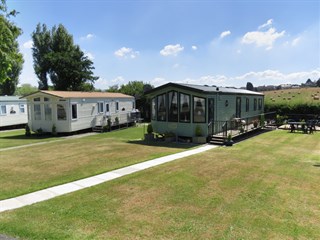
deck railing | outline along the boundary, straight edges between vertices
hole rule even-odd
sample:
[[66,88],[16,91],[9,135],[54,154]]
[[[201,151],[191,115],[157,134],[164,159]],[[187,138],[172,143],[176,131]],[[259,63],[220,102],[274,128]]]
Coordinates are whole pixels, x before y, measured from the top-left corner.
[[230,120],[226,121],[213,121],[208,124],[208,131],[209,135],[217,135],[221,136],[226,139],[229,134],[234,137],[235,136],[246,133],[258,128],[269,126],[275,124],[276,114],[276,112],[268,112],[270,113],[265,113],[244,118],[234,118]]

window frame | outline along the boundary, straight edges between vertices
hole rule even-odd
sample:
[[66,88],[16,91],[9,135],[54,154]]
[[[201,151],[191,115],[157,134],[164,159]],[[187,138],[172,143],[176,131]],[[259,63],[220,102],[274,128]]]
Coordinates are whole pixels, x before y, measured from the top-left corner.
[[[206,101],[206,97],[201,97],[193,95],[192,100],[192,105],[193,103],[192,107],[193,115],[192,113],[193,119],[193,123],[206,123],[207,116]],[[203,117],[204,121],[195,121],[195,109],[196,105],[195,102],[195,98],[203,99],[204,101],[204,115]]]
[[[77,120],[78,118],[78,104],[76,102],[72,102],[74,103],[71,103],[71,120]],[[74,107],[73,109],[74,105],[76,107],[75,112],[76,116],[74,118]]]
[[254,103],[253,110],[256,111],[257,109],[257,98],[254,98]]
[[[157,95],[157,108],[156,106],[157,112],[156,110],[157,114],[157,121],[166,122],[167,120],[167,95],[168,94],[165,93]],[[161,96],[164,101],[164,110],[163,112],[165,113],[160,115],[159,108],[159,104],[162,104],[160,103],[159,103],[159,99]],[[159,118],[162,117],[163,117],[163,114],[164,116],[164,119]]]
[[[167,112],[168,118],[168,122],[179,122],[179,96],[178,98],[179,94],[178,91],[172,90],[167,93],[167,97],[168,99],[167,98],[168,114]],[[172,106],[172,104],[169,98],[170,98],[170,93],[175,94],[176,94],[176,109],[177,113],[173,115],[170,115],[170,111]],[[175,116],[177,117],[172,117]]]
[[[19,105],[19,113],[23,113],[24,115],[25,111],[25,104],[21,103]],[[22,110],[23,108],[23,112]]]
[[[191,99],[191,95],[183,92],[179,92],[178,97],[179,95],[179,122],[182,123],[190,123],[191,121],[191,114],[192,108]],[[184,111],[182,111],[183,103],[185,102],[181,101],[181,99],[182,95],[187,96],[189,101],[188,102],[188,106],[189,110],[186,115],[188,118],[187,120],[183,120],[182,114],[184,114]],[[184,119],[186,119],[185,117]]]
[[[44,104],[44,109],[45,121],[52,121],[52,104],[51,104],[48,103]],[[47,119],[47,115],[48,117],[49,115],[46,114],[46,112],[47,114],[46,109],[50,109],[50,118],[51,119]],[[46,108],[46,106],[49,106],[49,108]]]
[[250,110],[250,101],[249,97],[246,97],[246,112],[249,112]]
[[104,112],[104,102],[102,101],[98,101],[97,104],[97,113],[99,114],[103,114]]
[[[67,117],[66,104],[58,103],[57,106],[57,120],[60,121],[66,121],[67,119]],[[59,114],[58,113],[59,109],[58,105],[62,106],[65,114],[65,118],[63,119],[59,119]]]
[[[34,104],[33,107],[34,118],[33,120],[37,121],[41,121],[42,119],[41,105],[39,102],[38,104]],[[39,114],[37,114],[35,113],[38,112],[37,110],[36,112],[36,106],[37,107],[39,107],[39,112]],[[39,119],[37,119],[37,116],[39,116]]]
[[[7,115],[7,109],[5,104],[1,104],[0,107],[0,115],[4,115],[3,116]],[[5,110],[3,113],[3,108]]]

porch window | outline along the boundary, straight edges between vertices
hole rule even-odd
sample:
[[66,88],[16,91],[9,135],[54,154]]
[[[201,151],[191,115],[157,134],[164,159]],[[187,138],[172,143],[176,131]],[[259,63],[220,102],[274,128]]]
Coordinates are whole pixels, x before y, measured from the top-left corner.
[[6,105],[1,105],[0,110],[0,115],[6,115],[7,113],[6,109]]
[[57,104],[57,119],[60,120],[66,120],[67,118],[66,113],[65,106],[61,104]]
[[23,104],[19,104],[19,109],[20,113],[25,113],[25,105]]
[[162,94],[157,97],[157,120],[160,121],[166,121],[166,94]]
[[175,91],[173,91],[168,93],[168,100],[169,106],[168,121],[171,122],[177,122],[178,120],[178,93]]
[[71,105],[72,109],[71,107],[72,111],[72,117],[73,121],[75,119],[77,119],[77,105],[78,104],[74,103]]
[[34,104],[34,120],[41,120],[41,105],[39,104]]
[[249,112],[250,107],[249,106],[249,98],[246,98],[246,112]]
[[46,97],[44,97],[44,101],[46,102],[50,101],[50,99]]
[[34,99],[33,98],[34,102],[39,102],[40,101],[40,97],[35,98]]
[[255,97],[254,102],[254,111],[258,110],[257,109],[257,99]]
[[180,103],[179,107],[180,117],[180,122],[190,122],[191,114],[190,97],[191,96],[186,94],[180,93]]
[[104,112],[103,109],[103,102],[98,102],[98,113],[103,113]]
[[205,98],[195,97],[193,97],[193,121],[196,123],[205,123],[206,121],[206,102]]
[[151,102],[151,118],[152,120],[156,120],[156,98],[153,98]]
[[52,109],[51,104],[44,104],[45,120],[50,121],[52,120]]

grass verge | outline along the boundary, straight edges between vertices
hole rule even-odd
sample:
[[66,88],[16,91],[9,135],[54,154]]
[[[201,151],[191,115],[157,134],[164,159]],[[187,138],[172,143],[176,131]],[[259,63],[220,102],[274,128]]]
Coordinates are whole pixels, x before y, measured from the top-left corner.
[[309,135],[303,134],[291,134],[285,131],[273,131],[242,142],[230,148],[219,148],[137,173],[81,191],[20,209],[0,214],[0,232],[13,236],[29,239],[224,239],[317,239],[320,234],[320,184],[320,134]]
[[0,199],[6,199],[45,188],[80,179],[130,165],[170,154],[176,153],[192,146],[172,143],[156,143],[148,144],[142,141],[143,131],[142,127],[135,127],[122,130],[75,139],[69,139],[62,141],[51,142],[43,145],[31,146],[19,149],[8,150],[1,152],[0,163]]

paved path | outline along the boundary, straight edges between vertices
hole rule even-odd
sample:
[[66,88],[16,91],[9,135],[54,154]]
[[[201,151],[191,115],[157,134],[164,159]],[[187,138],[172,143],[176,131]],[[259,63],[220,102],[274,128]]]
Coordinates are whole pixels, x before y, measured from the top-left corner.
[[40,202],[59,196],[73,192],[93,186],[133,173],[137,172],[156,166],[179,159],[206,151],[218,147],[213,145],[203,145],[203,146],[193,149],[163,157],[136,164],[115,170],[94,176],[87,178],[45,189],[31,193],[27,194],[21,196],[0,201],[0,212],[19,208],[39,202]]

